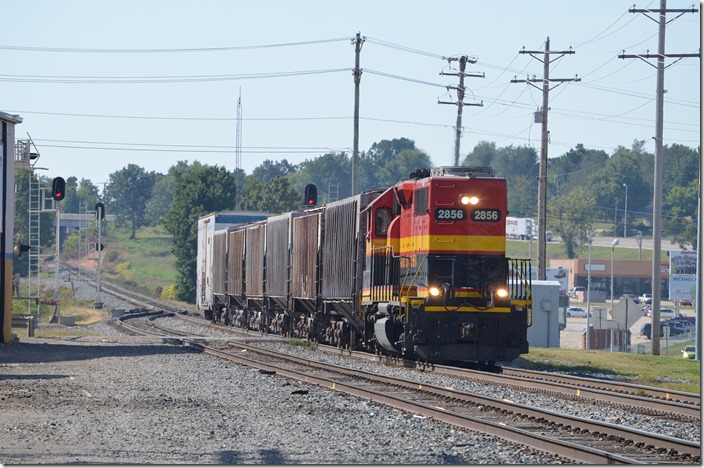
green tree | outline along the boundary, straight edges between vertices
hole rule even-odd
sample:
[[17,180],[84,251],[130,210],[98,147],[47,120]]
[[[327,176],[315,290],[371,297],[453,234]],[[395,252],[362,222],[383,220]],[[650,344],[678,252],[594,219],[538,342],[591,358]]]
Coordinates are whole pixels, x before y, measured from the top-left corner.
[[615,228],[622,225],[625,212],[625,183],[628,188],[628,209],[630,213],[642,212],[652,197],[652,184],[647,176],[647,171],[643,171],[643,165],[649,164],[652,169],[652,156],[643,151],[643,141],[636,141],[630,150],[623,147],[618,147],[613,154],[599,170],[594,171],[589,178],[589,191],[596,201],[599,218],[604,221],[612,220],[616,223]]
[[146,206],[145,211],[146,220],[147,224],[154,226],[159,224],[163,221],[163,217],[168,213],[172,203],[177,179],[181,175],[194,167],[200,167],[201,163],[196,161],[190,166],[187,161],[178,161],[175,165],[171,166],[167,174],[155,173],[155,181],[151,196]]
[[593,230],[595,199],[583,187],[577,187],[568,194],[553,198],[548,206],[548,224],[561,238],[565,246],[568,258],[576,258],[576,247],[588,242],[588,235]]
[[379,188],[384,189],[392,186],[399,182],[408,179],[411,172],[421,168],[430,169],[433,165],[429,156],[421,150],[414,148],[404,148],[397,152],[394,157],[385,161],[384,166],[372,171],[375,176],[377,186],[371,187],[360,186],[362,190],[366,189]]
[[369,150],[360,154],[357,191],[362,191],[379,188],[385,189],[403,180],[407,180],[412,171],[419,168],[431,168],[433,163],[428,155],[415,147],[415,141],[405,138],[400,138],[389,140],[382,140],[372,145]]
[[75,176],[71,176],[65,179],[65,196],[61,203],[61,211],[65,213],[80,213],[80,201],[77,195],[78,185],[78,180]]
[[528,217],[536,213],[538,190],[539,160],[534,148],[527,146],[516,147],[512,145],[500,149],[494,158],[496,174],[507,179],[508,192],[507,196],[508,210],[518,216]]
[[475,147],[464,159],[461,163],[461,165],[466,166],[493,167],[493,161],[496,154],[497,153],[496,144],[493,142],[480,141]]
[[79,209],[82,204],[84,211],[90,211],[95,209],[95,205],[100,199],[98,187],[88,179],[82,178],[79,183],[75,193],[76,197],[79,201]]
[[273,213],[281,213],[294,210],[303,205],[303,195],[294,190],[286,177],[277,177],[264,184],[258,179],[253,176],[248,176],[243,187],[244,192],[241,196],[240,203],[240,208],[251,211],[259,211]]
[[[700,148],[694,149],[678,144],[674,144],[670,146],[666,145],[663,149],[663,196],[665,197],[674,187],[686,187],[693,181],[699,179],[701,159]],[[651,165],[650,172],[653,170]]]
[[673,236],[673,240],[678,243],[681,249],[690,248],[696,248],[697,234],[697,215],[699,180],[692,180],[686,187],[673,187],[665,198],[663,205],[664,211],[667,215],[663,216],[663,226],[666,231]]
[[561,156],[548,159],[548,191],[550,195],[559,196],[567,193],[576,187],[588,187],[590,183],[590,175],[600,170],[610,158],[604,150],[596,150],[586,149],[582,144],[578,144],[577,146]]
[[147,225],[146,219],[146,205],[152,195],[152,191],[157,175],[153,172],[146,172],[143,168],[130,163],[128,166],[109,175],[109,180],[105,187],[103,194],[106,206],[106,212],[111,212],[116,215],[118,222],[131,222],[131,239],[135,239],[137,228]]
[[302,204],[305,186],[312,183],[318,187],[319,205],[350,196],[351,192],[351,162],[347,155],[343,153],[328,153],[317,158],[300,163],[296,172],[291,174],[287,177],[291,187],[296,193],[297,198]]
[[174,195],[170,210],[163,218],[163,223],[168,232],[173,236],[173,252],[178,273],[178,283],[179,299],[193,303],[195,299],[196,285],[197,227],[198,218],[206,214],[219,211],[233,209],[236,192],[236,182],[234,174],[227,171],[224,167],[200,165],[194,166],[189,170],[184,172],[177,177]]
[[257,179],[262,183],[265,184],[278,177],[283,177],[295,172],[296,166],[289,164],[286,159],[276,162],[267,159],[254,169],[251,176]]

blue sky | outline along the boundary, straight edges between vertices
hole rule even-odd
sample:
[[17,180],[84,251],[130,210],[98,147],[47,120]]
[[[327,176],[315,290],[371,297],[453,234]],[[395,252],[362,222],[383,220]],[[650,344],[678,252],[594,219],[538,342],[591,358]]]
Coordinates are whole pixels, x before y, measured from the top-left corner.
[[[132,163],[163,174],[180,159],[234,168],[238,95],[242,101],[242,167],[248,174],[265,159],[301,162],[331,151],[353,151],[354,48],[350,41],[358,31],[366,40],[361,51],[360,152],[382,139],[409,138],[439,166],[453,164],[456,107],[437,103],[456,100],[456,77],[439,75],[456,72],[445,58],[466,55],[477,59],[466,71],[485,74],[485,78],[466,78],[466,101],[484,105],[464,108],[461,153],[466,154],[480,141],[494,141],[498,147],[531,145],[539,152],[541,127],[532,120],[543,99],[539,90],[511,79],[543,76],[543,63],[520,50],[543,50],[547,36],[552,51],[575,50],[575,54],[552,58],[550,78],[581,78],[581,82],[560,84],[550,91],[550,158],[561,155],[578,144],[610,153],[619,145],[630,147],[634,140],[646,140],[646,151],[654,151],[656,60],[618,59],[619,54],[657,53],[657,17],[628,12],[634,0],[566,1],[376,1],[336,2],[326,1],[126,0],[118,2],[79,0],[3,0],[0,4],[3,21],[0,30],[0,111],[19,114],[25,121],[17,127],[18,139],[30,135],[40,149],[41,175],[86,178],[101,187],[110,174]],[[665,143],[698,147],[700,139],[701,64],[698,58],[666,61]],[[689,13],[671,21],[666,30],[666,53],[698,53],[700,45],[700,13]],[[635,8],[659,8],[659,0],[638,0]],[[667,8],[701,7],[690,2],[669,0]]]

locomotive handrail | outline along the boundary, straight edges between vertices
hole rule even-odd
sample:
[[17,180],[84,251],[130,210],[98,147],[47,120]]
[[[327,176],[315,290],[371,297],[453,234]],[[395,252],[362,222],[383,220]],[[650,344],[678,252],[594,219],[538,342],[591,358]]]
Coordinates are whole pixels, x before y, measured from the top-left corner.
[[[427,255],[423,257],[422,261],[418,264],[417,269],[410,283],[407,287],[410,288],[414,283],[421,270],[421,268],[429,256]],[[404,288],[406,283],[405,283],[407,276],[408,278],[408,273],[407,273],[406,277],[401,285],[402,290]],[[410,270],[410,267],[409,269],[406,270]]]
[[532,315],[533,311],[532,304],[532,288],[530,260],[528,259],[510,259],[511,265],[510,274],[514,280],[511,289],[511,296],[516,299],[526,301],[527,309],[527,322],[528,326],[532,325],[533,319]]
[[[400,268],[392,263],[390,265],[389,260],[394,261],[400,261],[401,258],[411,258],[406,256],[398,256],[394,255],[394,246],[376,247],[371,249],[372,254],[371,259],[372,263],[371,268],[372,276],[370,280],[370,292],[372,300],[376,296],[384,296],[377,299],[382,300],[390,300],[395,298],[400,300],[401,292]],[[390,269],[389,279],[392,282],[390,295],[385,295],[380,292],[381,289],[388,289],[389,284],[379,285],[374,284],[374,279],[375,267],[379,257],[384,257],[384,267]],[[382,255],[374,255],[374,252],[382,252]],[[408,276],[408,272],[406,272],[406,277]],[[398,286],[398,290],[394,289]]]

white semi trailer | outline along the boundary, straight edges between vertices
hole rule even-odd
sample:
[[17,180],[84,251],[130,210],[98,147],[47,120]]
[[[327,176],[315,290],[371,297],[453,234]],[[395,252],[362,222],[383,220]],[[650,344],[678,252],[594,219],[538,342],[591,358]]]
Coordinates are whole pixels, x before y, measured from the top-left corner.
[[532,218],[528,218],[506,217],[506,238],[526,240],[531,238],[534,232],[533,227],[534,223]]

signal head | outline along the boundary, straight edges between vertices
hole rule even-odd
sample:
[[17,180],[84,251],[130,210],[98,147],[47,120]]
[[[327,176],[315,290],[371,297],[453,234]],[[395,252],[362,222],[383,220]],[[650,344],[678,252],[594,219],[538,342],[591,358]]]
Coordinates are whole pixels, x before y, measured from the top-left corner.
[[305,197],[304,202],[306,207],[315,207],[317,204],[317,186],[314,184],[308,184],[305,188]]
[[52,198],[57,201],[63,200],[65,196],[65,180],[61,177],[54,177],[52,184]]

